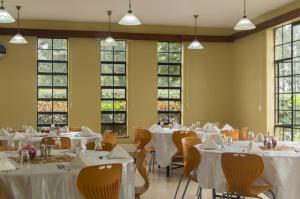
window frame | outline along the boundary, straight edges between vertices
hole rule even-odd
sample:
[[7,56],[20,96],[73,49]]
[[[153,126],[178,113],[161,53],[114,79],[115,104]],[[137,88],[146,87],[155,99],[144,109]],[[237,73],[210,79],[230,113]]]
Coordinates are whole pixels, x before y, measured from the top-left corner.
[[[48,127],[50,127],[52,123],[53,124],[54,124],[61,127],[68,125],[69,119],[69,113],[68,115],[69,107],[69,56],[68,58],[69,53],[68,38],[45,37],[38,37],[37,40],[37,68],[36,66],[37,72],[37,99],[37,128]],[[38,103],[41,101],[48,102],[52,102],[52,107],[52,111],[39,112],[38,107]],[[38,85],[38,81],[39,75],[51,76],[51,86],[40,86]],[[67,48],[65,49],[57,49],[53,47],[53,41],[56,39],[63,39],[67,41]],[[57,50],[62,50],[66,51],[67,57],[66,61],[62,60],[55,60],[53,59],[54,51]],[[65,112],[55,112],[54,109],[54,104],[53,102],[66,102],[67,104],[67,111]],[[39,46],[39,39],[51,39],[51,43],[52,47],[51,49],[40,49]],[[51,60],[39,60],[38,54],[40,50],[44,50],[51,51]],[[54,86],[54,76],[65,76],[66,78],[66,86]],[[52,97],[50,98],[39,98],[39,89],[51,89],[52,91]],[[57,64],[61,63],[65,64],[66,68],[66,73],[61,73],[63,72],[56,73],[53,71],[53,64]],[[52,66],[51,65],[52,72],[39,72],[39,63],[50,63]],[[42,114],[47,115],[51,115],[52,119],[50,124],[43,124],[39,123],[39,115],[41,115]],[[54,89],[65,89],[66,91],[66,98],[54,98]],[[66,117],[66,123],[59,124],[55,124],[54,121],[54,115],[65,115]]]

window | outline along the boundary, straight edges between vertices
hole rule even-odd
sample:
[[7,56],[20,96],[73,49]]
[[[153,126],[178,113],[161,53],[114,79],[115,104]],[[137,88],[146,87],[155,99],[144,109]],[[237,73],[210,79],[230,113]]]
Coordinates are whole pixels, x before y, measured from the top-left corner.
[[181,108],[182,90],[181,88],[182,84],[181,71],[182,49],[181,43],[177,42],[158,42],[157,50],[158,54],[158,103],[158,122],[169,123],[174,122],[181,123]]
[[121,137],[127,136],[127,95],[126,64],[126,41],[116,41],[116,46],[110,46],[101,41],[101,131],[103,132],[106,130],[111,130],[116,133]]
[[43,127],[48,127],[52,124],[56,124],[60,126],[68,125],[68,39],[38,38],[38,47],[37,74],[37,124],[38,128]]
[[283,140],[293,140],[300,141],[300,23],[294,24],[285,25],[281,27],[275,29],[274,33],[275,53],[275,135],[278,139]]

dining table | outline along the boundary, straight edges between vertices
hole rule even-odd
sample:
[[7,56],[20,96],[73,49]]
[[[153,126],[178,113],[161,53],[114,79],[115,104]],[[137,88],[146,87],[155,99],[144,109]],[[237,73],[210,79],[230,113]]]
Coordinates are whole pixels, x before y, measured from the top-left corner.
[[[271,190],[274,192],[277,199],[300,199],[300,173],[299,169],[300,161],[300,143],[296,142],[279,141],[276,147],[272,149],[257,151],[255,154],[259,155],[262,159],[264,164],[264,170],[262,175],[256,183],[259,184],[268,184],[272,186]],[[249,141],[236,141],[229,145],[219,148],[221,149],[211,150],[201,149],[201,145],[197,145],[195,146],[198,150],[201,157],[201,161],[198,168],[195,170],[197,173],[197,179],[200,187],[208,189],[215,189],[217,192],[222,193],[226,191],[227,182],[221,166],[221,159],[222,153],[230,152],[233,153],[247,153],[247,148],[249,144]],[[263,142],[257,142],[256,145],[263,149],[264,147]],[[268,193],[265,194],[269,196]]]
[[[9,142],[13,141],[14,142],[20,142],[20,141],[24,143],[33,145],[35,148],[39,148],[41,140],[45,137],[53,137],[51,134],[47,133],[35,133],[31,134],[23,133],[17,133],[22,136],[14,136],[14,134],[8,135],[1,135],[0,138],[0,142],[4,145],[9,145]],[[69,132],[65,133],[61,133],[60,136],[62,137],[66,137],[70,138],[71,142],[71,149],[73,149],[79,144],[83,146],[84,149],[86,143],[96,141],[101,142],[103,136],[99,133],[94,133],[93,135],[87,136],[83,136],[82,137],[81,132]],[[56,135],[54,135],[54,137],[59,137]]]
[[[12,171],[0,171],[0,184],[4,191],[5,198],[14,199],[85,199],[80,193],[77,187],[77,178],[82,167],[73,167],[70,162],[62,162],[56,163],[51,160],[37,163],[31,163],[28,165],[19,164],[15,159],[20,155],[15,152],[8,151],[4,152],[0,152],[0,158],[9,158],[12,163],[14,164],[17,169]],[[122,164],[122,174],[119,199],[134,199],[134,163],[133,158],[123,159],[108,159],[108,152],[100,151],[89,151],[87,150],[82,152],[89,163],[87,166],[119,163]],[[65,156],[68,157],[76,157],[75,153],[68,151],[64,151],[60,150],[55,153],[55,157]]]

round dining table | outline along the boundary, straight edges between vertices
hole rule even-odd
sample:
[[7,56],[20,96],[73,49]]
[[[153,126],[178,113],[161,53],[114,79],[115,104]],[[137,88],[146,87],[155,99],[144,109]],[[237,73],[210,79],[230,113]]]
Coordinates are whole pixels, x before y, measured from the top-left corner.
[[[162,167],[166,167],[170,165],[172,160],[172,157],[176,154],[177,150],[176,146],[174,144],[172,139],[172,135],[174,132],[179,130],[180,129],[163,128],[159,126],[156,128],[150,128],[149,131],[150,131],[152,135],[152,141],[148,144],[152,146],[155,148],[156,156],[156,160],[159,166]],[[220,134],[218,133],[208,133],[204,131],[201,129],[195,129],[194,131],[201,140],[206,139],[214,139]]]
[[[264,170],[262,176],[257,182],[259,184],[268,184],[272,186],[272,191],[274,192],[277,199],[299,199],[300,197],[300,157],[300,152],[298,152],[300,148],[300,143],[292,142],[278,142],[277,149],[271,150],[263,150],[255,154],[260,155],[264,163]],[[228,152],[239,153],[246,153],[247,147],[250,141],[239,141],[234,143],[230,146],[216,150],[209,150],[201,149],[199,145],[195,145],[201,155],[201,161],[197,170],[196,169],[198,182],[202,188],[213,189],[217,192],[222,193],[226,191],[226,179],[223,172],[221,164],[221,159],[222,153]],[[263,143],[254,143],[259,146],[263,146]],[[271,198],[271,196],[267,193],[265,194]]]
[[[77,188],[77,178],[81,169],[84,168],[74,167],[70,166],[70,162],[66,163],[59,163],[31,164],[28,166],[22,166],[11,160],[10,161],[15,165],[17,170],[8,172],[4,171],[0,172],[0,180],[1,186],[5,192],[6,196],[5,198],[14,199],[84,199]],[[126,159],[107,159],[108,152],[90,151],[84,151],[84,156],[90,164],[87,166],[119,163],[123,165],[120,193],[119,199],[134,199],[134,163],[132,158]],[[15,152],[11,152],[0,152],[0,158],[6,158],[18,156]],[[67,152],[61,152],[59,153],[71,156],[75,156],[75,153]],[[59,168],[58,165],[64,165],[64,168]]]
[[[12,135],[1,135],[0,138],[0,142],[5,145],[7,145],[9,141],[20,141],[25,142],[32,145],[36,148],[39,148],[40,146],[40,142],[44,137],[51,136],[50,134],[44,133],[28,134],[24,133],[20,133],[18,134],[22,136],[21,137],[17,137]],[[84,147],[86,143],[96,141],[101,142],[102,138],[101,134],[97,133],[93,133],[95,134],[91,136],[81,136],[81,133],[79,132],[70,132],[66,133],[62,133],[61,136],[64,137],[69,137],[71,141],[71,149],[74,149],[79,143]]]

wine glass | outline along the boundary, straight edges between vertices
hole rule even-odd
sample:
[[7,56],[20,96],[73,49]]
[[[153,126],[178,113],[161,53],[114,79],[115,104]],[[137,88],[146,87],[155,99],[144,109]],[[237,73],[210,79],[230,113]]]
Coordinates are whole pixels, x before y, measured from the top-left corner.
[[21,150],[21,156],[20,163],[22,166],[23,167],[27,169],[31,168],[30,167],[30,160],[29,151],[27,150]]
[[248,138],[251,142],[254,138],[254,133],[251,131],[249,131],[248,134]]

